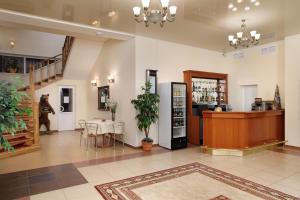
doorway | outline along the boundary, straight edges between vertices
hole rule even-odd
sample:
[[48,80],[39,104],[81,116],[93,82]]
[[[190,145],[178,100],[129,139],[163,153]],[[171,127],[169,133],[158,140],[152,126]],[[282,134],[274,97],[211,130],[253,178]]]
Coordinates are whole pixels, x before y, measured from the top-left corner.
[[242,96],[243,102],[242,107],[243,111],[251,111],[252,107],[252,105],[251,104],[255,102],[255,98],[257,97],[257,85],[244,85],[242,86],[242,90],[243,98]]
[[58,131],[73,130],[75,129],[75,103],[75,87],[73,86],[59,86],[59,100],[58,125]]

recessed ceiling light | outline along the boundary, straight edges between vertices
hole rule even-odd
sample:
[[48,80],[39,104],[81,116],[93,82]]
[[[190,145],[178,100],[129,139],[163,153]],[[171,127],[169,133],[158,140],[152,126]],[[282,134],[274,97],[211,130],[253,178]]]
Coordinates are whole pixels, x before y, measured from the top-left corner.
[[103,34],[103,32],[99,31],[97,31],[96,34],[98,36]]
[[228,6],[229,9],[232,9],[234,6],[231,2]]
[[233,12],[237,11],[237,7],[235,7],[231,9],[233,10],[231,11],[235,11]]
[[256,0],[251,0],[251,4],[252,3],[256,2]]
[[112,17],[116,15],[116,12],[114,11],[110,11],[108,14],[109,17]]
[[242,0],[237,0],[237,3],[242,3],[244,1]]
[[244,9],[246,10],[244,11],[249,11],[250,10],[250,6],[246,6]]
[[95,26],[99,24],[100,23],[99,20],[94,20],[92,23],[92,25],[96,25]]
[[258,6],[260,5],[260,2],[256,1],[258,2],[254,2],[256,3],[253,5]]

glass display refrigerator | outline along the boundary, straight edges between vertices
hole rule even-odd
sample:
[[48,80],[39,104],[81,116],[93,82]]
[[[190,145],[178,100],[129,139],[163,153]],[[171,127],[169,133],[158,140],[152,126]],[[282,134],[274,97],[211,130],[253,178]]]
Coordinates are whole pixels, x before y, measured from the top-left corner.
[[178,149],[187,147],[187,91],[187,87],[186,83],[171,82],[169,83],[163,83],[159,84],[158,88],[158,92],[160,96],[159,117],[159,145],[166,148],[171,149]]

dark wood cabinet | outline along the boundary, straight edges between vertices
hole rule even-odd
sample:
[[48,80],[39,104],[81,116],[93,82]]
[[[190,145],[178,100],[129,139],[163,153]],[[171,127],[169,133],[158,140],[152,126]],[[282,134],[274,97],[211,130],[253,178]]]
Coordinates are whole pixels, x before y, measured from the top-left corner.
[[[188,137],[188,142],[192,144],[199,145],[200,143],[200,116],[196,114],[193,114],[192,108],[193,106],[193,86],[192,79],[194,78],[198,78],[216,80],[219,86],[220,81],[224,84],[224,88],[225,90],[221,94],[225,96],[222,103],[219,98],[217,101],[219,105],[221,103],[228,104],[228,75],[226,74],[208,72],[189,70],[183,72],[184,77],[184,81],[187,85],[187,107]],[[218,96],[220,96],[220,92],[218,89]]]

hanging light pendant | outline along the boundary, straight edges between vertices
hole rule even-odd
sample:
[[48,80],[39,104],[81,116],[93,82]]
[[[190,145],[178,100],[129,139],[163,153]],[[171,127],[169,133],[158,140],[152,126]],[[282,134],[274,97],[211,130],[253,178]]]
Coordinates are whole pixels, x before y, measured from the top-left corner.
[[169,0],[160,0],[162,9],[152,9],[154,10],[149,9],[150,4],[150,0],[141,0],[142,6],[142,8],[138,6],[133,7],[133,12],[135,19],[135,21],[139,23],[144,22],[146,27],[150,27],[149,26],[150,23],[157,24],[159,23],[161,27],[163,27],[166,21],[171,22],[175,21],[175,17],[177,12],[177,7],[175,6],[169,6]]
[[259,44],[259,39],[260,41],[261,34],[257,33],[258,32],[254,30],[249,32],[245,22],[247,21],[244,19],[242,20],[241,31],[237,32],[236,35],[229,35],[228,38],[229,44],[236,49],[240,47],[242,48],[246,48]]

